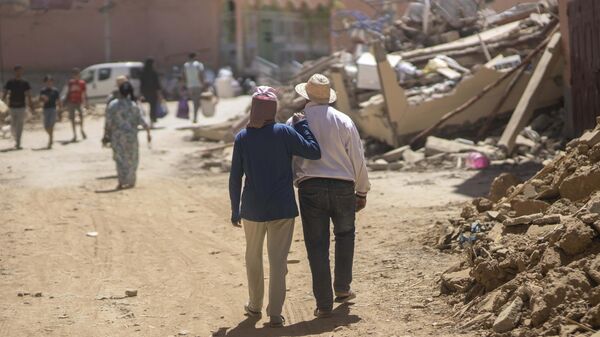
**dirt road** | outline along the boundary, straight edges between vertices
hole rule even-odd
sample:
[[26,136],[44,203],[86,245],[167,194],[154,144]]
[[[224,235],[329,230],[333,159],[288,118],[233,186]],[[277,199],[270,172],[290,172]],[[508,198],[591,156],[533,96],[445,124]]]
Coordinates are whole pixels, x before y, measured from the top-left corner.
[[[244,242],[243,231],[230,225],[226,174],[209,174],[185,162],[185,157],[207,144],[187,142],[184,133],[174,130],[175,120],[166,120],[164,129],[156,130],[152,149],[142,146],[138,188],[107,194],[116,184],[110,150],[100,148],[101,120],[88,122],[89,139],[76,144],[58,145],[51,151],[31,150],[46,143],[45,133],[37,127],[26,131],[23,152],[0,152],[0,336],[168,336],[172,335],[261,337],[276,336],[475,336],[457,331],[451,318],[452,308],[437,296],[435,280],[441,272],[459,260],[458,256],[442,254],[422,245],[422,238],[437,220],[456,213],[456,205],[470,196],[483,193],[492,174],[484,176],[468,172],[418,173],[371,173],[373,188],[367,209],[358,217],[354,288],[359,295],[354,304],[336,307],[334,318],[314,321],[310,279],[299,220],[289,259],[288,296],[284,311],[288,326],[282,329],[269,329],[260,321],[245,320],[242,308],[247,295],[243,256]],[[58,126],[57,139],[70,139],[68,125]],[[137,290],[137,297],[123,297],[128,289]],[[12,146],[8,140],[0,140],[0,149]],[[232,108],[246,103],[230,102]],[[96,237],[86,236],[90,232],[98,232]]]

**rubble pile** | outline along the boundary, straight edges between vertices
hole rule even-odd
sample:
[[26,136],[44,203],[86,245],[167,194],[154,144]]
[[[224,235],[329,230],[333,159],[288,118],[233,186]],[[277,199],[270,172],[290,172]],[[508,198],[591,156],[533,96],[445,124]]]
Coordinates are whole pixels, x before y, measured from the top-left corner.
[[[499,14],[475,0],[431,0],[429,1],[414,1],[410,2],[403,16],[387,25],[383,29],[381,33],[385,38],[385,44],[388,52],[407,51],[451,42],[466,36],[500,25],[527,18],[531,15],[544,11],[554,11],[558,2],[551,0],[521,3]],[[352,34],[354,39],[364,39],[369,33],[361,33],[353,29]],[[362,23],[362,27],[370,25]]]
[[[500,129],[496,130],[495,135],[476,142],[463,138],[458,138],[451,140],[432,136],[428,137],[424,147],[415,151],[408,146],[404,146],[379,155],[373,155],[368,162],[368,167],[374,171],[415,171],[468,168],[473,169],[482,169],[489,166],[516,165],[532,162],[541,164],[554,158],[565,145],[562,133],[564,122],[561,117],[563,113],[561,109],[556,109],[549,112],[541,113],[517,136],[515,151],[509,157],[498,145]],[[485,166],[477,165],[471,161],[475,157],[484,158]],[[448,134],[461,134],[457,131],[452,131]]]
[[[372,170],[416,170],[466,168],[481,169],[491,165],[511,165],[532,162],[542,163],[553,158],[564,145],[561,133],[565,112],[554,108],[561,104],[563,92],[560,78],[563,68],[552,65],[561,61],[561,54],[552,52],[561,40],[557,19],[553,19],[557,4],[544,0],[517,7],[495,18],[493,22],[482,22],[481,17],[490,18],[493,13],[482,14],[472,0],[447,1],[431,1],[430,8],[423,7],[425,2],[413,3],[405,16],[411,18],[420,31],[430,30],[429,37],[454,31],[459,36],[451,41],[437,41],[426,48],[389,53],[382,38],[392,33],[383,32],[374,39],[354,39],[356,46],[355,54],[340,52],[306,63],[285,83],[278,86],[279,98],[278,122],[284,122],[304,108],[305,101],[294,92],[294,85],[306,81],[313,73],[322,73],[329,77],[337,95],[336,108],[351,116],[366,143],[369,166]],[[228,143],[247,122],[248,114],[219,125],[184,127],[193,131],[193,138]],[[527,126],[527,120],[532,120],[529,127],[522,130],[508,130],[508,119],[512,111]],[[427,134],[437,137],[422,138],[424,144],[414,145],[413,138],[433,127],[437,129]],[[541,73],[540,81],[532,81],[535,72]],[[446,115],[458,110],[460,114],[446,119]],[[538,117],[532,119],[529,112],[537,111]]]
[[464,262],[450,269],[441,276],[440,292],[453,296],[449,299],[454,303],[463,329],[491,329],[491,336],[590,336],[600,328],[600,219],[600,125],[568,144],[567,151],[549,163],[529,180],[522,182],[507,172],[493,181],[488,198],[479,198],[463,208],[459,218],[453,219],[441,231],[437,244],[440,249],[463,248],[466,257]]

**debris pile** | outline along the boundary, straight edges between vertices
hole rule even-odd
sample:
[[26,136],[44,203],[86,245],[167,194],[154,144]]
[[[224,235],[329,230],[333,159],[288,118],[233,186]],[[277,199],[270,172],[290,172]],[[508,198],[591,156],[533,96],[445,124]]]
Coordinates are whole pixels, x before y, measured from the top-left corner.
[[568,144],[566,152],[558,156],[530,179],[524,182],[507,173],[496,178],[492,184],[488,198],[479,198],[463,208],[460,218],[450,220],[450,224],[444,227],[437,244],[442,249],[462,247],[466,257],[463,263],[450,269],[441,276],[440,285],[442,294],[450,294],[463,329],[492,329],[491,336],[588,336],[600,329],[600,233],[600,125]]
[[[341,64],[331,69],[331,77],[338,94],[337,107],[351,116],[364,136],[397,148],[415,141],[415,137],[423,138],[423,133],[455,136],[459,131],[487,129],[495,122],[501,121],[513,111],[517,123],[507,124],[526,125],[535,110],[559,105],[562,98],[562,85],[550,80],[562,76],[562,54],[556,51],[561,41],[557,23],[550,14],[536,14],[537,16],[490,29],[449,43],[418,50],[389,54],[377,43],[372,44],[372,53],[363,53],[357,57],[356,64]],[[521,132],[511,127],[507,132],[507,138],[502,140],[512,155],[515,133]],[[485,140],[489,135],[484,132],[475,140]],[[493,41],[504,41],[493,47],[489,48]]]
[[[374,171],[392,170],[415,171],[461,168],[474,169],[483,169],[489,166],[516,165],[533,162],[541,164],[554,158],[565,145],[562,135],[562,130],[564,125],[562,109],[557,109],[537,115],[531,122],[517,137],[515,149],[509,157],[504,150],[498,147],[498,143],[502,129],[498,129],[485,139],[476,143],[468,139],[458,138],[452,140],[431,136],[427,138],[424,147],[414,151],[408,145],[377,155],[372,156],[368,163],[368,167]],[[484,163],[477,163],[477,158]],[[466,138],[467,132],[463,132]],[[461,133],[456,131],[455,135]]]
[[[363,34],[365,38],[354,38],[356,53],[339,52],[304,64],[289,81],[277,87],[280,93],[277,121],[284,122],[294,113],[302,111],[305,101],[294,92],[294,85],[306,81],[313,73],[323,73],[329,77],[337,94],[336,108],[350,116],[357,126],[366,145],[371,170],[414,170],[464,168],[482,169],[491,165],[511,165],[532,162],[542,163],[553,158],[564,145],[562,138],[564,111],[556,107],[562,104],[562,54],[560,46],[561,37],[555,16],[556,4],[546,0],[519,6],[492,20],[494,12],[482,14],[472,0],[453,0],[412,3],[401,23],[410,23],[420,32],[428,32],[427,36],[443,35],[453,31],[458,37],[449,41],[440,38],[421,49],[404,49],[391,53],[384,41],[391,33],[384,29],[380,31],[363,22],[357,26],[372,33],[375,29],[379,34]],[[193,138],[229,143],[233,137],[247,122],[248,114],[220,125],[185,127],[193,131]],[[404,43],[418,40],[418,34],[410,36],[406,30]]]

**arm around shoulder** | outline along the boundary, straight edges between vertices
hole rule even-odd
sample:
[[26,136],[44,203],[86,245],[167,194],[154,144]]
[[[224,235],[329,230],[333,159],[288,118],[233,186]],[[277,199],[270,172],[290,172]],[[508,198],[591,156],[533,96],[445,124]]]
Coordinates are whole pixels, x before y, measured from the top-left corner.
[[307,120],[296,122],[293,127],[286,126],[288,131],[287,136],[288,143],[292,150],[292,154],[298,156],[311,160],[317,160],[321,159],[321,150],[316,138],[310,129]]

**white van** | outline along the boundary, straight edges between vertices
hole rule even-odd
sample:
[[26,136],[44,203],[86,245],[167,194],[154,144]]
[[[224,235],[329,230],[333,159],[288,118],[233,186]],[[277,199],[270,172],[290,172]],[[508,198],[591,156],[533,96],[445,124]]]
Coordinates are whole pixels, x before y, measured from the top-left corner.
[[107,98],[116,88],[116,78],[123,75],[127,76],[134,88],[136,96],[140,96],[140,77],[143,66],[143,62],[116,62],[114,63],[106,63],[93,65],[86,68],[81,72],[81,79],[85,81],[87,86],[87,96],[90,103],[95,104],[105,103]]

